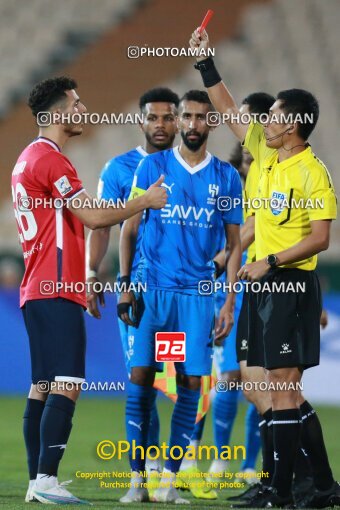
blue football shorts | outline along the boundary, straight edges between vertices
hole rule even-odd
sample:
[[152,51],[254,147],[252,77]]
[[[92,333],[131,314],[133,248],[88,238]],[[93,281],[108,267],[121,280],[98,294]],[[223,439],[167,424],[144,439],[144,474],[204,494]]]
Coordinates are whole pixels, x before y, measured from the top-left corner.
[[128,333],[130,360],[130,368],[139,366],[152,367],[159,372],[163,371],[163,363],[155,361],[155,333],[160,332],[186,332],[185,348],[186,352],[186,358],[184,362],[175,362],[177,372],[187,375],[197,376],[210,375],[212,367],[214,331],[214,297],[210,295],[206,296],[175,291],[151,289],[138,295],[138,307],[140,311],[137,328],[129,327]]

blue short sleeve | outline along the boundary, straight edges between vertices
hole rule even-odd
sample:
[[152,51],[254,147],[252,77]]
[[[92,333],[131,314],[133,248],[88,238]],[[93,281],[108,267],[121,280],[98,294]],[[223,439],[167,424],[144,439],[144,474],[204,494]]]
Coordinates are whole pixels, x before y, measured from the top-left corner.
[[220,200],[222,201],[220,202],[224,209],[222,212],[222,219],[225,224],[243,224],[242,195],[242,187],[241,180],[239,174],[235,168],[229,165],[230,178],[226,182],[225,193],[225,197],[229,197],[227,201]]
[[120,166],[115,160],[114,158],[107,162],[102,171],[99,179],[97,195],[99,199],[110,200],[116,201],[122,198],[122,191],[119,184]]

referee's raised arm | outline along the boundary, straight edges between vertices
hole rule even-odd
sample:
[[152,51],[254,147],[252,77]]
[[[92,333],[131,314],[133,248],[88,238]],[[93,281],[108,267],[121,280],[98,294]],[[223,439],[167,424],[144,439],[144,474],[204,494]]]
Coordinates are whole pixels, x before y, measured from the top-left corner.
[[[195,68],[200,71],[204,85],[207,89],[210,99],[215,108],[219,113],[224,115],[224,120],[228,125],[238,139],[242,142],[245,138],[249,123],[242,122],[242,118],[240,111],[228,89],[223,82],[216,68],[213,58],[197,57],[197,61]],[[189,43],[192,49],[208,51],[209,46],[209,40],[207,32],[204,29],[201,33],[197,28],[192,34]],[[204,53],[198,50],[198,54]]]

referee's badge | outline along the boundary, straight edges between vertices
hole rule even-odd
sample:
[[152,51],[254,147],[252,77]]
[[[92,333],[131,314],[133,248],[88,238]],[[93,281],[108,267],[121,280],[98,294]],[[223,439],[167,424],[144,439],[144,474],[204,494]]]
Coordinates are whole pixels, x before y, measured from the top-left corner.
[[270,200],[270,208],[273,215],[279,215],[285,208],[288,204],[288,200],[287,195],[288,194],[276,191],[273,191]]

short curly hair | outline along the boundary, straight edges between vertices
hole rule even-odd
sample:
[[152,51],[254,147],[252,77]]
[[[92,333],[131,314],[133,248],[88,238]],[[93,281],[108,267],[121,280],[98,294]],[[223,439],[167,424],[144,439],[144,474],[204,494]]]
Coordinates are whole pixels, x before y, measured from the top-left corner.
[[177,108],[179,103],[179,99],[178,95],[168,88],[164,87],[156,87],[158,88],[151,89],[147,91],[140,97],[139,102],[139,107],[142,112],[147,103],[166,102],[174,104]]
[[77,84],[75,80],[69,77],[63,76],[44,80],[35,85],[29,95],[28,104],[35,118],[39,112],[47,111],[58,102],[66,97],[65,91],[77,88]]

